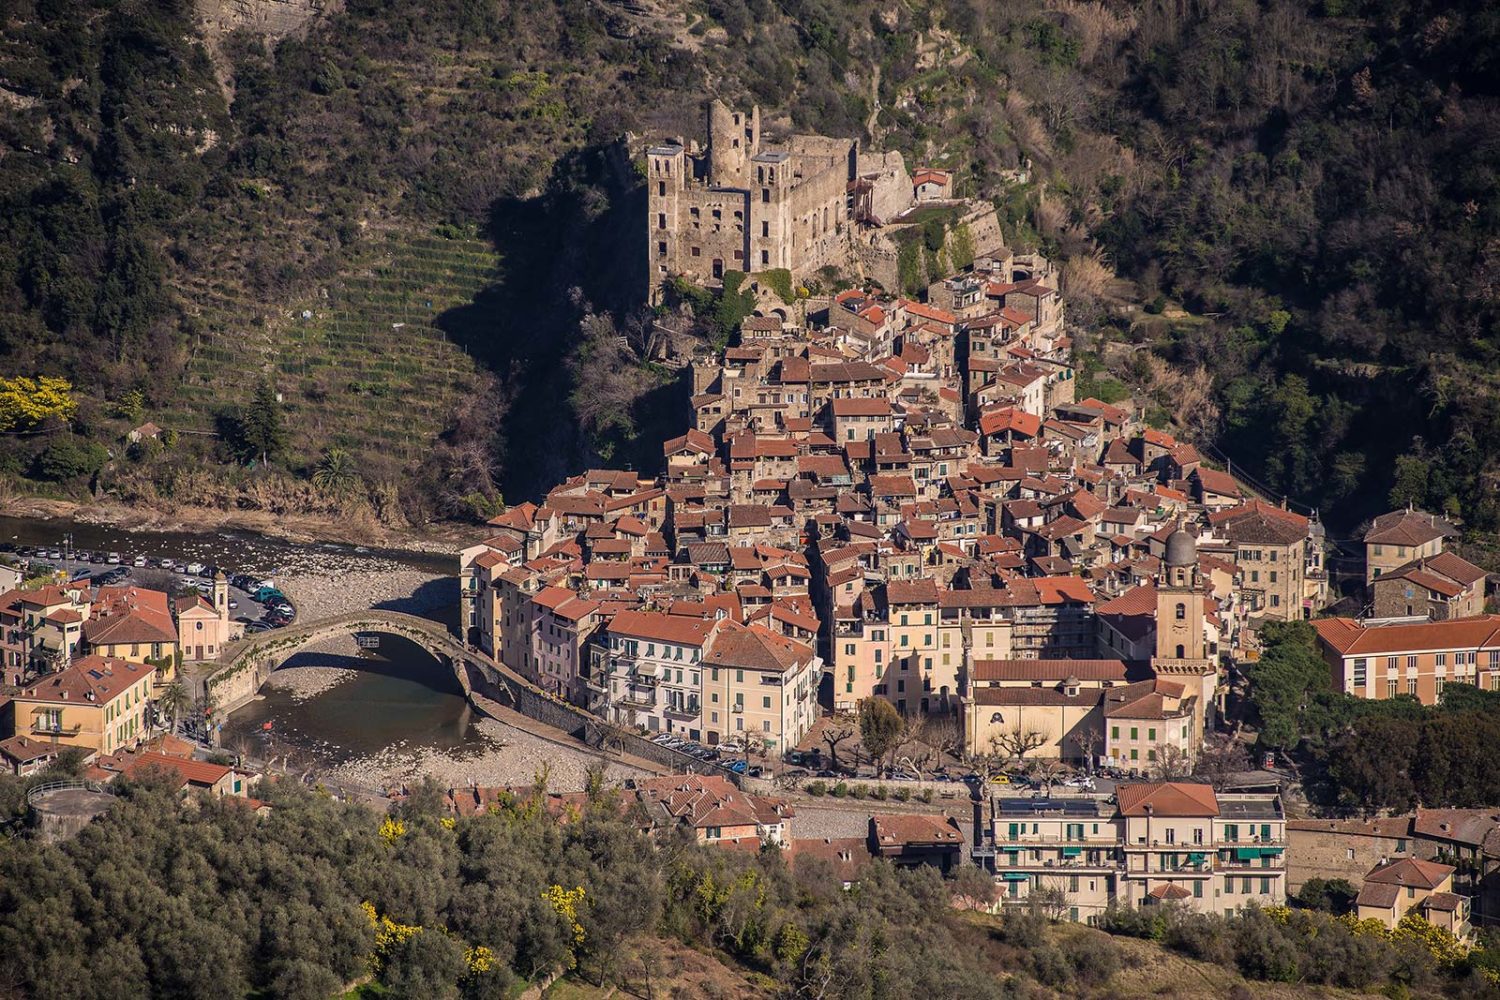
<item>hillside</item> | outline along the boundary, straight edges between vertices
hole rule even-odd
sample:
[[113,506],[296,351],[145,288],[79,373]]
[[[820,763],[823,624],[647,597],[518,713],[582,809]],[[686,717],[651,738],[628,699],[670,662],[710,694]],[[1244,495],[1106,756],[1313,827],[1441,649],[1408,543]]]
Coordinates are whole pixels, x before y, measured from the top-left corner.
[[[353,451],[370,491],[399,496],[407,518],[469,517],[544,489],[563,472],[602,459],[650,467],[662,429],[676,429],[682,388],[666,374],[600,348],[639,311],[641,185],[622,135],[697,135],[705,96],[760,102],[771,123],[849,136],[958,170],[961,192],[995,199],[1010,242],[1061,256],[1088,365],[1097,357],[1205,444],[1215,442],[1270,488],[1316,505],[1341,529],[1393,499],[1443,508],[1477,530],[1496,528],[1500,393],[1494,374],[1500,242],[1495,10],[1477,1],[1327,0],[1320,5],[1052,0],[1042,8],[994,8],[960,0],[868,7],[838,0],[503,4],[457,0],[288,4],[278,20],[187,0],[84,0],[56,10],[35,0],[6,4],[0,76],[0,355],[10,373],[68,374],[80,396],[75,434],[114,446],[138,417],[189,430],[220,430],[265,376],[284,400],[288,440],[273,465],[305,478],[329,447]],[[243,491],[247,473],[222,439],[189,433],[159,454],[111,458],[65,482],[40,482],[36,457],[59,433],[45,426],[0,443],[0,470],[27,489],[169,497],[184,470],[212,469],[220,495]]]

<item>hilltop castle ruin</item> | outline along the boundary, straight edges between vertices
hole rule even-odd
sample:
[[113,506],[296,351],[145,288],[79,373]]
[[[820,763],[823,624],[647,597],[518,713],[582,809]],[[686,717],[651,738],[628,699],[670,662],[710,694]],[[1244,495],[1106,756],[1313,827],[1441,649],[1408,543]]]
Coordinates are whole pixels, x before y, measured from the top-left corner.
[[654,302],[664,281],[677,274],[703,286],[718,287],[727,271],[755,272],[784,267],[798,280],[827,265],[844,266],[851,260],[850,223],[892,219],[914,203],[913,183],[899,152],[862,154],[857,140],[791,134],[783,146],[764,145],[759,107],[744,115],[716,99],[709,104],[707,116],[708,145],[705,151],[679,141],[647,149],[649,196],[648,237],[649,295]]

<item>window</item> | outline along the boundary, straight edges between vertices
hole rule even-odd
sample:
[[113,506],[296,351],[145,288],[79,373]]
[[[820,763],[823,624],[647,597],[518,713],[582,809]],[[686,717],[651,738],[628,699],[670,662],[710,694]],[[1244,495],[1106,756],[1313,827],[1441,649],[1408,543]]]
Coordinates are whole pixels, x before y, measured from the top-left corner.
[[657,247],[657,253],[659,257],[665,257],[667,253],[667,244],[664,242],[658,242]]
[[1185,620],[1186,616],[1186,606],[1183,602],[1176,603],[1175,612],[1175,616],[1176,620],[1181,621]]
[[1398,838],[1396,842],[1395,851],[1397,853],[1405,853],[1407,850],[1407,841],[1403,838]]
[[761,234],[762,238],[769,238],[769,221],[762,221],[761,226]]
[[657,228],[662,229],[666,229],[666,215],[663,213],[659,213],[657,217]]
[[1387,690],[1386,694],[1387,698],[1393,698],[1397,697],[1398,691],[1398,681],[1395,679],[1390,679],[1387,683]]
[[1193,892],[1193,896],[1196,898],[1202,898],[1203,894],[1203,884],[1201,880],[1194,880],[1192,884]]
[[1110,738],[1113,740],[1117,740],[1120,738],[1119,733],[1119,726],[1111,726],[1111,734]]
[[770,199],[770,195],[769,188],[762,188],[761,199],[763,203],[769,203]]
[[760,253],[760,263],[767,266],[770,262],[770,256],[768,251],[762,250]]
[[690,249],[690,256],[696,258],[700,256],[701,252],[701,248],[697,246],[692,246]]
[[1363,688],[1366,684],[1366,660],[1363,658],[1358,658],[1353,661],[1352,679],[1352,683],[1354,687]]
[[663,180],[658,183],[658,192],[659,196],[665,196],[666,192],[666,184]]
[[1130,739],[1133,741],[1138,739],[1138,727],[1130,727]]
[[1407,694],[1414,696],[1417,694],[1417,678],[1408,678],[1407,683]]

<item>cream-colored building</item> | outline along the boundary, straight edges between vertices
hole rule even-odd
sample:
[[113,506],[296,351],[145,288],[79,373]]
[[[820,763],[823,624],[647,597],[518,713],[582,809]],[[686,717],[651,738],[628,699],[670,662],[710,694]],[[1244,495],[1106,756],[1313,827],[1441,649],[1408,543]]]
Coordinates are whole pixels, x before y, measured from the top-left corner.
[[1102,701],[1108,690],[1127,685],[1127,666],[1120,660],[999,660],[975,659],[969,698],[965,705],[965,740],[969,753],[1013,757],[1061,759],[1081,763],[1094,757],[1102,750]]
[[1050,890],[1051,903],[1070,920],[1093,921],[1111,904],[1141,907],[1175,902],[1202,913],[1231,913],[1250,903],[1273,905],[1285,902],[1285,818],[1278,795],[1216,794],[1210,786],[1179,782],[1118,785],[1116,806],[1101,797],[1057,799],[996,798],[993,820],[993,856],[989,844],[974,852],[982,862],[992,857],[1003,904],[1027,903],[1039,890]]
[[1383,574],[1416,560],[1433,557],[1443,552],[1445,538],[1455,533],[1453,527],[1444,520],[1432,514],[1408,508],[1377,516],[1364,536],[1367,586]]
[[817,695],[823,663],[811,648],[764,627],[724,621],[714,635],[703,658],[702,701],[703,720],[708,744],[751,736],[763,742],[767,755],[777,755],[799,744],[818,717]]
[[146,709],[153,691],[154,669],[149,665],[113,657],[91,655],[79,657],[71,666],[19,690],[10,703],[11,721],[14,733],[52,741],[60,745],[107,753],[135,746],[146,737],[148,725]]
[[1415,858],[1402,859],[1378,865],[1368,872],[1355,901],[1356,916],[1360,919],[1374,919],[1393,929],[1408,913],[1415,912],[1430,923],[1449,931],[1461,939],[1470,934],[1468,898],[1452,892],[1453,866]]

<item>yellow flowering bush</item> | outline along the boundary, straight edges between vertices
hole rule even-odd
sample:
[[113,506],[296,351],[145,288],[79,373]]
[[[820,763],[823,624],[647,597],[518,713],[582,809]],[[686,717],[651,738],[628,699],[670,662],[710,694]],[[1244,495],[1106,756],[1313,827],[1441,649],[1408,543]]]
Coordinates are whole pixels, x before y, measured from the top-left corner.
[[382,823],[378,831],[379,835],[389,844],[394,844],[396,840],[405,835],[407,829],[404,821],[388,816]]
[[542,893],[542,899],[548,903],[558,915],[568,922],[574,936],[574,946],[583,944],[585,936],[585,930],[579,919],[578,910],[585,898],[585,889],[581,886],[571,890],[566,889],[554,883]]
[[391,949],[424,930],[421,926],[400,924],[394,921],[388,916],[380,915],[373,904],[368,901],[363,901],[361,907],[370,923],[375,930],[375,947],[370,959],[372,969],[378,973],[389,956]]
[[0,431],[37,424],[51,417],[69,418],[77,412],[77,404],[72,395],[72,385],[67,379],[48,376],[32,377],[16,376],[12,377],[0,377]]

